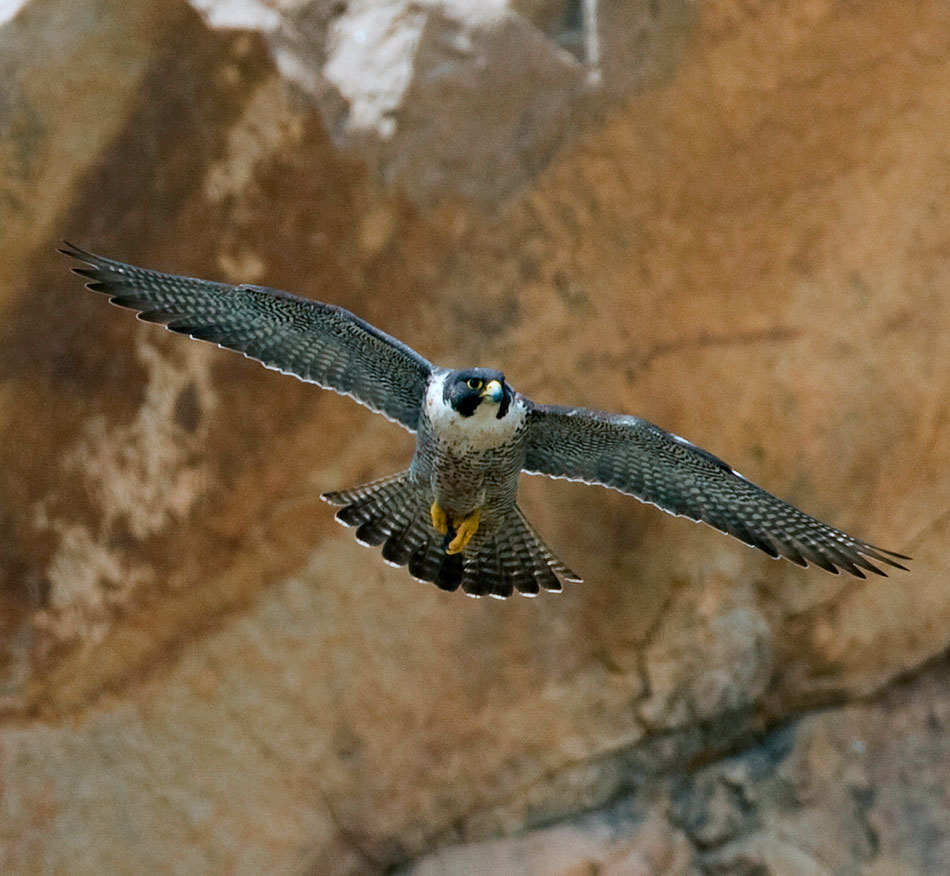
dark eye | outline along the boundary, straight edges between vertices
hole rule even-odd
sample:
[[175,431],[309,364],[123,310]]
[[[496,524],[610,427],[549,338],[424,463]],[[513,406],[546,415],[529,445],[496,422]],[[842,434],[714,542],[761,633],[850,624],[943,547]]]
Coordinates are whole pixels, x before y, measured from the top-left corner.
[[473,390],[479,390],[482,386],[482,380],[475,378],[470,378],[465,382],[469,388]]

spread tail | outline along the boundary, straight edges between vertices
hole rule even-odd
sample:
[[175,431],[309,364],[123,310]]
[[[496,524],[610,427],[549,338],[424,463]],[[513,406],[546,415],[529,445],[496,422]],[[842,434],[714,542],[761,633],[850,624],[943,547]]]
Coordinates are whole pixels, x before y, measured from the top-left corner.
[[526,596],[537,596],[542,590],[561,591],[565,581],[580,583],[582,579],[558,559],[545,545],[516,504],[477,532],[465,552],[461,588],[467,595],[506,598],[516,591]]
[[446,554],[448,539],[433,527],[430,514],[430,501],[405,472],[344,491],[325,493],[321,498],[339,508],[334,517],[345,526],[356,527],[355,538],[366,546],[382,546],[382,556],[390,565],[407,566],[410,574],[418,580],[434,583],[442,589],[452,591],[461,588],[467,595],[506,598],[516,591],[529,596],[537,595],[541,590],[560,591],[564,581],[581,581],[579,577],[558,560],[544,544],[518,508],[513,506],[494,519],[483,517],[481,525],[466,548],[459,554]]

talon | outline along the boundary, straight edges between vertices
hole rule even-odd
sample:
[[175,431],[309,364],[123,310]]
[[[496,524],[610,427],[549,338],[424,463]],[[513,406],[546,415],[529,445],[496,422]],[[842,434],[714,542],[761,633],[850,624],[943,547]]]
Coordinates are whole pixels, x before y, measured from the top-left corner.
[[449,518],[445,511],[438,505],[437,501],[434,501],[430,508],[430,513],[433,527],[442,535],[448,534],[449,530]]
[[456,533],[454,537],[447,546],[446,553],[450,555],[456,554],[462,552],[467,546],[471,539],[478,530],[480,517],[480,509],[477,508],[466,517],[454,519],[454,526]]

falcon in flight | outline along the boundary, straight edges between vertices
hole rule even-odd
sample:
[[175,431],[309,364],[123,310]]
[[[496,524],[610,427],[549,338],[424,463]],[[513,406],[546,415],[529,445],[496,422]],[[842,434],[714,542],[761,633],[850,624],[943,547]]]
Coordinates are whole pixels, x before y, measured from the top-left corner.
[[435,366],[412,349],[344,309],[262,286],[225,284],[144,269],[89,253],[67,243],[61,252],[86,264],[73,270],[89,280],[88,288],[108,295],[111,303],[137,311],[139,318],[238,352],[271,368],[350,397],[417,434],[416,448],[408,470],[364,485],[322,495],[363,545],[381,546],[385,561],[408,568],[414,578],[474,596],[508,597],[515,591],[528,595],[561,590],[563,582],[580,580],[542,541],[515,502],[521,471],[614,488],[670,513],[706,523],[768,554],[805,566],[810,562],[834,574],[841,569],[864,579],[864,571],[885,575],[876,563],[904,569],[905,556],[870,545],[808,515],[757,486],[709,452],[638,417],[572,407],[538,404],[512,389],[501,372],[486,368],[452,370]]

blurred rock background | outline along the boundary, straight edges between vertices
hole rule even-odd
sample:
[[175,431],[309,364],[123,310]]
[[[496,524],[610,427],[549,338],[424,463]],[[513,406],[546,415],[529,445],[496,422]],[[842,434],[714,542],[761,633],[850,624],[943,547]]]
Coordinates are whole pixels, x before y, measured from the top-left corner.
[[[0,11],[0,872],[12,874],[434,874],[800,876],[901,876],[950,873],[950,560],[950,8],[941,0],[846,2],[842,0],[191,0],[7,0]],[[474,601],[417,583],[356,544],[317,495],[399,470],[409,460],[411,436],[358,406],[227,353],[143,325],[84,290],[54,249],[62,238],[129,262],[211,278],[263,283],[348,307],[444,365],[493,364],[533,398],[637,413],[696,441],[779,495],[872,542],[915,556],[911,573],[859,582],[774,562],[730,539],[606,490],[525,478],[528,517],[586,583],[538,600]]]

